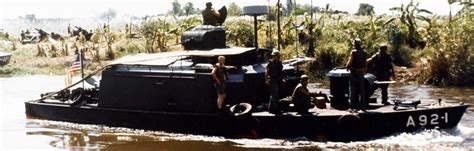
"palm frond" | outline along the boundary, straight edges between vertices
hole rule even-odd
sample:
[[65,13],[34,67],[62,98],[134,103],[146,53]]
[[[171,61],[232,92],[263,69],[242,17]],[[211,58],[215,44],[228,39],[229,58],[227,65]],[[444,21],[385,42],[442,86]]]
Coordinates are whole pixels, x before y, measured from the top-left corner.
[[434,14],[432,12],[426,9],[419,9],[418,12],[421,13]]

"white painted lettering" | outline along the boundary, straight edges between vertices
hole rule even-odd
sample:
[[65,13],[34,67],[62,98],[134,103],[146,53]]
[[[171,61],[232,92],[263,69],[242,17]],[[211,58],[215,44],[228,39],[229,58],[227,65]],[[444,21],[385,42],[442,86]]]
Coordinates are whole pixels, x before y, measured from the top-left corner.
[[445,117],[444,115],[445,123],[448,123],[448,114],[449,113],[445,112]]
[[419,123],[421,126],[425,126],[427,123],[427,116],[425,115],[420,115],[419,118]]
[[433,125],[438,125],[439,124],[438,119],[439,115],[438,117],[438,114],[433,114],[429,117],[431,118],[430,124]]
[[414,128],[416,126],[412,116],[409,116],[408,119],[406,126],[407,127],[413,126]]

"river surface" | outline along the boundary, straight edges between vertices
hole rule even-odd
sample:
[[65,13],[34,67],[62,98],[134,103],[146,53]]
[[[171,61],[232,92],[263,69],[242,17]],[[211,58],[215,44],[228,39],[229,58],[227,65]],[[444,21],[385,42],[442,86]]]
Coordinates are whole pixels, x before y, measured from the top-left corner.
[[[320,142],[310,141],[305,138],[283,139],[231,139],[219,137],[170,133],[155,131],[148,131],[124,128],[93,125],[78,124],[63,122],[26,119],[24,102],[39,98],[40,93],[49,92],[61,89],[64,85],[64,76],[29,76],[0,78],[0,150],[122,150],[126,151],[133,150],[251,150],[321,150],[334,149],[387,150],[474,150],[474,108],[470,107],[456,128],[441,130],[422,130],[411,133],[400,133],[385,137],[371,140],[346,143],[336,142]],[[441,98],[448,102],[465,102],[474,104],[474,88],[443,88],[408,84],[392,86],[389,90],[390,97],[411,100],[420,100],[424,103],[429,103]],[[315,91],[321,90],[327,92],[328,90],[317,84],[311,84],[311,88]],[[374,93],[379,94],[380,90]]]

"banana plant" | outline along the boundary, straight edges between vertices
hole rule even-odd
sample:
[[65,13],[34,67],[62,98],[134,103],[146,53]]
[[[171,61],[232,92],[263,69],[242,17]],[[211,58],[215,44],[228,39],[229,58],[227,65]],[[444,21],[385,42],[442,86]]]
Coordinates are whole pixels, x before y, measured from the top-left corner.
[[175,43],[177,44],[179,43],[180,35],[187,30],[201,23],[202,22],[201,17],[195,15],[193,16],[187,16],[183,19],[181,19],[175,15],[172,15],[173,18],[175,23],[176,23],[176,27],[177,28],[171,29],[176,31],[174,32],[170,32],[175,38]]
[[375,40],[377,37],[377,33],[380,33],[386,24],[384,24],[384,20],[381,18],[384,16],[375,16],[375,14],[373,13],[371,13],[368,21],[365,25],[369,27],[369,32],[370,38],[371,40]]
[[296,40],[296,36],[293,31],[295,30],[293,29],[297,28],[294,23],[294,16],[291,16],[287,17],[282,28],[282,33],[278,33],[282,35],[282,47],[284,48],[289,45],[294,43]]
[[326,16],[325,14],[321,15],[316,21],[311,21],[311,16],[306,13],[304,14],[305,20],[300,26],[304,27],[303,28],[302,30],[299,34],[299,40],[303,45],[307,45],[309,47],[308,48],[305,52],[306,56],[310,57],[314,57],[315,53],[314,51],[315,47],[315,42],[322,36],[322,32],[324,27],[324,22],[323,18],[327,17]]
[[165,20],[167,19],[165,18],[163,19],[159,18],[153,19],[155,18],[146,18],[142,23],[140,30],[141,34],[144,36],[145,42],[145,49],[146,47],[148,53],[153,53],[157,52],[158,48],[161,51],[166,51],[168,50],[167,45],[168,40],[172,38],[172,34],[173,36],[177,30],[171,30],[171,23]]
[[398,16],[387,21],[385,24],[387,24],[397,19],[404,25],[408,28],[407,42],[411,48],[415,48],[420,47],[419,40],[419,36],[416,30],[418,26],[417,25],[416,20],[419,20],[424,21],[429,23],[431,19],[421,15],[424,14],[430,14],[428,15],[434,14],[426,9],[422,9],[418,7],[420,3],[414,4],[412,0],[408,5],[404,6],[403,3],[400,7],[396,7],[390,8],[391,11],[395,11],[400,12]]
[[234,42],[234,45],[239,46],[243,46],[241,45],[248,46],[252,45],[253,41],[253,27],[251,23],[247,21],[243,20],[230,20],[232,21],[228,21],[225,23],[228,30],[226,32],[227,37],[229,40]]
[[384,28],[385,30],[385,25],[386,25],[383,19],[383,16],[377,16],[373,13],[372,12],[369,16],[369,20],[365,23],[364,24],[364,31],[367,31],[367,34],[363,34],[365,35],[365,43],[367,48],[369,52],[374,52],[378,50],[377,45],[382,40],[379,38],[384,37],[379,34],[383,33]]

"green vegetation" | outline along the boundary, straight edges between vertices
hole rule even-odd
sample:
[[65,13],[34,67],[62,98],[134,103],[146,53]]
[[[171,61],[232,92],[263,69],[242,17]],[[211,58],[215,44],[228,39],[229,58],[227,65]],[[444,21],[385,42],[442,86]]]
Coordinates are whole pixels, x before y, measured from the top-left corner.
[[189,2],[183,5],[185,6],[181,7],[181,4],[177,1],[179,0],[176,0],[172,2],[172,10],[167,14],[178,16],[186,16],[195,14],[199,14],[200,12],[201,11],[197,8],[194,8],[194,6],[192,2]]
[[376,13],[374,11],[374,7],[372,5],[364,3],[361,3],[359,6],[359,8],[355,15],[368,15]]
[[474,83],[474,49],[472,45],[474,41],[474,26],[473,15],[468,16],[464,13],[454,16],[450,16],[447,21],[440,22],[432,20],[426,34],[429,48],[427,51],[427,55],[421,56],[422,62],[422,67],[424,71],[419,73],[419,81],[420,81],[426,84],[447,85],[466,86],[472,86]]
[[[281,23],[282,32],[277,34],[275,16],[275,6],[270,7],[271,14],[266,18],[261,18],[258,28],[259,46],[276,48],[278,34],[282,37],[281,46],[284,60],[296,56],[309,56],[317,59],[303,68],[314,78],[324,78],[326,72],[334,68],[344,66],[352,46],[352,40],[357,37],[363,40],[363,46],[370,55],[377,53],[380,43],[388,43],[394,62],[397,66],[407,66],[415,76],[411,79],[426,84],[449,85],[474,85],[474,51],[472,47],[474,29],[473,14],[469,8],[473,4],[469,2],[460,3],[466,7],[458,14],[445,17],[437,16],[413,3],[392,8],[396,16],[378,15],[374,14],[374,7],[368,4],[361,4],[357,16],[333,9],[328,5],[324,8],[297,5],[290,1],[283,5]],[[152,53],[179,50],[175,45],[180,43],[180,35],[188,29],[202,23],[200,15],[189,15],[200,12],[190,3],[185,4],[182,9],[178,1],[174,1],[172,12],[165,16],[144,17],[139,23],[132,24],[133,30],[127,28],[125,33],[114,29],[97,28],[97,36],[91,41],[76,41],[72,39],[68,39],[60,45],[47,43],[20,45],[14,42],[10,44],[0,44],[0,48],[10,49],[14,54],[11,64],[0,68],[0,74],[6,75],[17,74],[64,74],[68,66],[67,61],[72,61],[71,57],[74,51],[86,49],[86,56],[93,58],[94,65],[88,67],[89,71],[103,65],[114,58],[136,53]],[[226,22],[228,45],[249,47],[253,47],[253,23],[251,17],[229,17]],[[241,16],[241,9],[235,2],[228,6],[230,16]],[[113,11],[107,13],[108,22],[115,17]],[[139,38],[133,38],[132,33],[138,34]],[[311,17],[311,9],[316,13]],[[11,50],[15,46],[17,50]]]
[[228,16],[240,16],[242,13],[242,9],[234,2],[233,2],[229,4],[228,9]]

